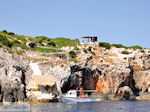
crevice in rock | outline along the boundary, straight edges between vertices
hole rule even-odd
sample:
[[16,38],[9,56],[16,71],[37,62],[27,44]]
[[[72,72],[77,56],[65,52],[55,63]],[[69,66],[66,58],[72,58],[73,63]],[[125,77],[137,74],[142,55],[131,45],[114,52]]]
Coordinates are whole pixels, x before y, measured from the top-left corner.
[[77,89],[79,86],[79,76],[76,74],[72,75],[70,75],[68,79],[66,80],[68,81],[65,81],[62,88],[61,89],[62,93],[66,93],[69,89]]
[[101,73],[101,72],[96,70],[92,70],[89,68],[85,68],[87,67],[82,68],[81,66],[75,65],[76,66],[71,66],[71,74],[68,79],[64,82],[63,87],[61,89],[62,93],[66,93],[69,89],[75,89],[80,90],[78,89],[82,88],[86,90],[92,89],[92,90],[96,88],[96,83],[98,80],[98,75],[102,74]]
[[[130,73],[129,74],[122,83],[121,82],[117,88],[117,90],[115,94],[115,98],[118,94],[119,88],[121,88],[125,86],[129,86],[127,87],[131,88],[132,91],[135,96],[138,96],[140,91],[141,90],[134,85],[136,85],[135,81],[133,77],[134,72],[133,68],[129,65]],[[127,97],[126,92],[127,94],[126,90],[124,94],[126,94],[123,96]],[[130,97],[130,95],[127,96]]]

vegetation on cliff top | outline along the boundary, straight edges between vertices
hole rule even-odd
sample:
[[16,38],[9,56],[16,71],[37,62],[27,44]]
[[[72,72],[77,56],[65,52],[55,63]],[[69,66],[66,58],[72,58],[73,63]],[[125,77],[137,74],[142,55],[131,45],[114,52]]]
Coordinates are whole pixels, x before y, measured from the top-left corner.
[[[63,51],[59,49],[62,47],[71,46],[75,46],[75,49],[80,43],[78,39],[73,40],[66,38],[62,37],[56,38],[51,38],[44,36],[38,36],[34,38],[32,37],[20,35],[18,35],[12,32],[9,32],[5,30],[4,30],[0,32],[0,46],[3,47],[12,48],[10,49],[17,47],[21,48],[23,50],[32,50],[42,52],[59,52]],[[144,49],[140,46],[135,46],[127,47],[123,45],[119,44],[112,44],[104,42],[100,42],[99,45],[100,47],[104,47],[108,49],[110,49],[112,47],[120,48],[124,48],[128,49],[128,48],[136,50],[137,49]]]
[[80,43],[78,39],[73,40],[66,38],[62,37],[56,38],[49,38],[45,36],[38,36],[36,37],[35,37],[33,42],[34,42],[41,46],[46,46],[50,47],[48,46],[55,47],[59,47],[74,46],[79,45],[79,43]]
[[105,47],[106,49],[110,49],[112,47],[121,48],[132,49],[136,50],[137,49],[144,49],[140,46],[134,46],[128,47],[121,44],[112,44],[105,42],[100,42],[99,45],[101,47]]
[[34,38],[32,37],[20,35],[18,35],[12,32],[9,32],[5,30],[4,30],[0,32],[0,46],[3,47],[11,48],[18,47],[22,48],[24,50],[31,50],[43,52],[59,52],[63,51],[58,48],[69,46],[75,46],[80,44],[78,39],[73,40],[65,38],[49,38],[45,36],[38,36]]

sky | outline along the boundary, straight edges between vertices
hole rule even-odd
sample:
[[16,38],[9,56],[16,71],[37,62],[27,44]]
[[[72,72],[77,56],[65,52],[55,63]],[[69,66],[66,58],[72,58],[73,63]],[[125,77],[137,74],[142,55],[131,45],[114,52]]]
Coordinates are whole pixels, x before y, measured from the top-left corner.
[[66,37],[72,39],[76,39],[83,36],[98,36],[100,41],[118,44],[122,44],[127,46],[138,45],[146,48],[150,48],[149,44],[150,40],[150,0],[0,0],[0,30],[6,30],[18,34],[35,37],[38,36],[46,36],[51,38],[60,37]]

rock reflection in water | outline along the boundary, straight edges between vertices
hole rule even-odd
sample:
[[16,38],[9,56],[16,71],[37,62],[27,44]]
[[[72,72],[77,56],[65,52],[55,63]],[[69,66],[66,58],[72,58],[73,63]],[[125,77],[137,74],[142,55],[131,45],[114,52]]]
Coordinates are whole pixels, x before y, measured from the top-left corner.
[[22,104],[24,105],[19,104],[15,104],[10,106],[6,105],[0,105],[0,111],[9,112],[7,111],[20,112],[149,112],[150,108],[150,101],[104,101],[106,102],[86,103],[73,103],[48,103],[30,104]]

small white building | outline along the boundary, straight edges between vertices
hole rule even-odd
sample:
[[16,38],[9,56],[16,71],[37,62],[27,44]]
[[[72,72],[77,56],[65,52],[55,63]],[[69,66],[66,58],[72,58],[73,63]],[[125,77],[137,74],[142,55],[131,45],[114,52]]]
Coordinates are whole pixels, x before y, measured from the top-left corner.
[[28,86],[28,90],[27,95],[30,99],[37,101],[35,100],[50,100],[58,94],[56,83],[56,78],[52,75],[42,75],[41,70],[40,71],[39,67],[37,63],[31,63],[30,65],[32,69],[33,73],[32,74],[30,82],[29,80],[30,86],[29,88]]

